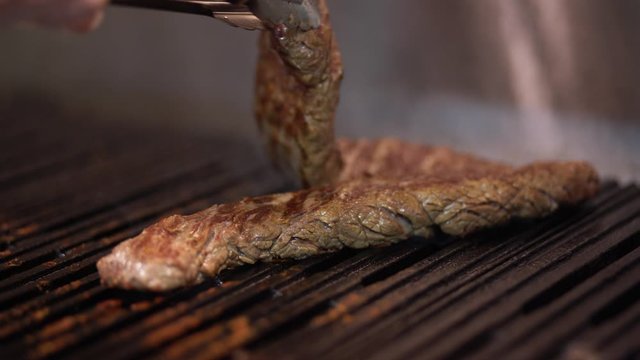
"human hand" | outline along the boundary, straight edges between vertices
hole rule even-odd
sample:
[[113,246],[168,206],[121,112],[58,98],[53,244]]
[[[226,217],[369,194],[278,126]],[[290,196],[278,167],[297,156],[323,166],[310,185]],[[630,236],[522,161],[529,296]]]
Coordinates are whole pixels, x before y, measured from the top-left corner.
[[67,29],[76,32],[87,32],[97,27],[101,21],[103,15],[103,11],[109,0],[0,0],[0,25],[9,24],[33,24],[47,27]]

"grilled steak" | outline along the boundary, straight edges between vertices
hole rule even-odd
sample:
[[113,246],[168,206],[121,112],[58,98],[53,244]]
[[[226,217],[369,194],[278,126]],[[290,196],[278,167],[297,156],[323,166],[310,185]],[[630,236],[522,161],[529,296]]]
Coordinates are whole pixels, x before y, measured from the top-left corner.
[[319,10],[323,17],[322,27],[306,32],[289,31],[279,28],[263,32],[260,39],[260,57],[258,62],[256,79],[256,120],[267,147],[276,165],[305,187],[322,185],[334,182],[338,177],[342,164],[336,145],[334,133],[334,118],[339,96],[339,88],[343,73],[340,53],[330,25],[328,11],[324,1],[318,1]]
[[[110,255],[100,260],[98,266],[103,281],[110,286],[160,291],[196,283],[206,276],[214,276],[224,269],[257,262],[302,258],[347,247],[354,248],[388,245],[413,236],[431,237],[436,229],[448,234],[462,236],[481,229],[505,223],[515,218],[535,218],[547,215],[561,205],[573,204],[591,196],[598,190],[598,178],[593,169],[585,163],[539,163],[515,169],[440,148],[405,146],[394,140],[343,142],[344,157],[356,164],[347,177],[356,177],[334,185],[288,193],[243,199],[239,202],[215,206],[190,216],[172,216],[144,230],[140,235],[117,246]],[[420,172],[418,176],[411,164],[419,164]],[[411,176],[402,176],[405,168]],[[371,172],[374,177],[360,176]],[[366,147],[368,152],[358,151]]]
[[328,14],[324,0],[319,2],[324,21],[320,28],[306,32],[289,32],[279,27],[262,33],[258,72],[256,117],[274,161],[311,189],[247,199],[234,203],[219,205],[189,216],[171,216],[144,230],[140,235],[117,246],[112,253],[97,263],[103,282],[111,286],[157,291],[167,290],[195,283],[224,269],[255,262],[302,258],[347,247],[355,248],[388,245],[413,236],[431,237],[437,229],[448,234],[461,236],[517,218],[535,218],[547,215],[562,205],[576,203],[592,196],[598,189],[598,178],[593,168],[584,162],[538,163],[519,168],[491,162],[442,148],[414,145],[391,139],[349,141],[335,141],[333,123],[342,72],[339,53],[328,21]]

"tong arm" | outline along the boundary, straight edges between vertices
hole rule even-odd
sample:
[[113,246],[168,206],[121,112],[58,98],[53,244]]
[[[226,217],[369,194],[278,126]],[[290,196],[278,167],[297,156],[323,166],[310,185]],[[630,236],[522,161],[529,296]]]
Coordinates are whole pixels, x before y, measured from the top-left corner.
[[231,25],[249,30],[263,29],[262,21],[254,15],[244,1],[223,1],[201,0],[111,0],[112,4],[170,11],[211,16],[226,22]]

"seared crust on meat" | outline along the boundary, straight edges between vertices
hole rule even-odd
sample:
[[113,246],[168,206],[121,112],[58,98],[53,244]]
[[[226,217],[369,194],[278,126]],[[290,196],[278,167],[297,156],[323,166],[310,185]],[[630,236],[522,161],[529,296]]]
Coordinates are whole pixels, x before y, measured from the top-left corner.
[[[98,268],[104,282],[112,286],[158,291],[167,290],[198,282],[205,276],[216,276],[221,270],[255,262],[297,259],[348,247],[357,249],[392,244],[412,236],[431,237],[437,229],[447,234],[462,236],[519,218],[538,218],[549,214],[562,205],[574,204],[594,195],[598,188],[598,176],[590,165],[580,162],[559,162],[537,163],[519,168],[493,163],[443,148],[420,146],[387,139],[375,141],[341,141],[344,159],[360,157],[355,168],[345,170],[345,180],[337,185],[254,198],[247,198],[238,202],[215,206],[191,216],[172,216],[148,228],[138,236],[117,246],[111,254],[99,261]],[[359,147],[367,147],[380,157],[356,153]],[[373,172],[374,178],[359,178],[361,173]],[[412,163],[419,164],[420,173],[415,175]]]
[[297,178],[302,185],[316,187],[307,190],[245,199],[238,202],[215,206],[190,216],[171,216],[144,230],[140,235],[121,244],[97,263],[104,284],[124,288],[163,291],[199,282],[206,276],[214,276],[224,269],[257,262],[296,259],[349,247],[362,248],[392,244],[412,236],[431,237],[437,229],[450,235],[461,236],[519,218],[538,218],[549,214],[561,205],[574,204],[594,195],[598,188],[598,175],[589,164],[578,162],[538,163],[519,168],[491,162],[444,148],[409,144],[393,139],[335,141],[333,124],[342,73],[340,57],[329,22],[328,13],[324,0],[318,0],[324,23],[319,29],[285,34],[282,28],[268,30],[261,35],[256,96],[256,115],[260,129],[276,162]]
[[335,142],[334,127],[335,112],[339,98],[339,88],[343,74],[341,58],[329,20],[328,10],[324,1],[318,1],[319,10],[323,17],[322,25],[318,29],[302,32],[292,30],[287,33],[282,28],[263,32],[259,41],[260,51],[256,80],[256,95],[255,114],[258,125],[269,152],[276,165],[305,187],[324,185],[335,182],[341,170],[342,164]]

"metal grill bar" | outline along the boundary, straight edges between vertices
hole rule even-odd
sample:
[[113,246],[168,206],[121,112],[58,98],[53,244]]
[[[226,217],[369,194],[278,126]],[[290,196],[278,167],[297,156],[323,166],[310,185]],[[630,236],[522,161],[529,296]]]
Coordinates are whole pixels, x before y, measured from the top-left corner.
[[[82,230],[91,230],[97,236],[101,233],[119,227],[127,226],[147,213],[154,210],[151,206],[156,206],[169,202],[168,207],[174,201],[193,194],[186,194],[190,192],[205,191],[205,183],[189,181],[192,176],[200,176],[204,179],[211,179],[212,175],[216,173],[217,167],[211,165],[175,176],[145,190],[122,199],[113,205],[107,204],[98,208],[94,208],[79,216],[70,214],[65,214],[63,219],[45,229],[41,236],[18,239],[12,243],[10,255],[4,258],[9,261],[17,259],[23,264],[45,254],[60,256],[64,256],[67,249],[75,243],[70,236],[76,235],[81,239],[88,237]],[[0,266],[0,273],[4,274],[5,267]]]
[[[101,287],[94,263],[117,244],[166,214],[194,212],[211,204],[283,189],[283,182],[242,151],[242,146],[187,137],[66,128],[60,122],[39,125],[37,113],[29,113],[23,126],[14,121],[0,137],[0,184],[0,244],[0,357],[133,359],[159,356],[170,359],[239,356],[263,358],[354,357],[390,358],[425,357],[430,358],[561,357],[591,354],[615,359],[639,355],[640,309],[640,188],[607,183],[598,197],[581,207],[568,209],[542,221],[514,225],[453,242],[445,237],[429,243],[416,238],[388,248],[342,252],[301,261],[248,267],[228,272],[197,286],[165,294],[142,294]],[[60,152],[42,154],[58,147]]]
[[[23,185],[24,192],[14,191],[15,200],[20,204],[20,199],[26,196],[33,196],[38,199],[37,203],[23,210],[12,208],[13,228],[19,228],[38,223],[38,228],[43,227],[42,222],[46,222],[45,226],[59,220],[59,216],[72,212],[76,214],[84,214],[93,210],[89,207],[104,206],[104,202],[110,202],[136,190],[143,191],[150,187],[167,176],[172,176],[191,167],[201,166],[203,161],[196,162],[192,160],[188,161],[186,154],[160,157],[153,155],[153,149],[146,148],[142,150],[127,148],[119,150],[107,161],[98,161],[97,164],[81,167],[75,171],[69,171],[61,176],[49,179],[54,187],[44,190],[37,182],[27,187]],[[83,197],[78,194],[77,188],[69,185],[74,182],[83,188],[100,188],[102,196]],[[34,208],[46,212],[33,214]],[[108,178],[104,178],[104,172],[112,172]],[[12,199],[7,199],[10,205]],[[32,234],[33,230],[25,233]],[[123,178],[130,181],[122,181]]]
[[[508,261],[512,261],[517,254],[515,245],[525,246],[526,249],[534,245],[545,246],[539,242],[550,234],[544,234],[537,239],[530,233],[514,241],[500,239],[500,244],[491,248],[483,247],[470,248],[476,251],[457,252],[442,265],[411,269],[385,281],[385,287],[381,285],[355,292],[342,299],[341,309],[348,309],[350,326],[344,329],[340,323],[332,324],[332,328],[321,327],[311,332],[300,332],[297,337],[301,342],[303,338],[319,338],[314,344],[302,345],[317,353],[334,350],[336,356],[347,351],[352,348],[354,352],[365,351],[372,340],[378,343],[391,339],[364,336],[373,333],[382,336],[389,336],[395,332],[398,339],[402,337],[415,314],[407,312],[413,308],[420,307],[438,312],[434,308],[439,302],[445,306],[451,301],[445,296],[459,290],[465,285],[478,285],[482,275]],[[566,230],[568,224],[572,224],[576,220],[571,218],[568,222],[560,223],[557,228]],[[463,296],[459,298],[466,303],[470,298]],[[321,333],[331,335],[321,337]],[[294,341],[297,345],[302,343]],[[370,316],[374,312],[376,316]],[[438,298],[432,299],[440,294]]]

